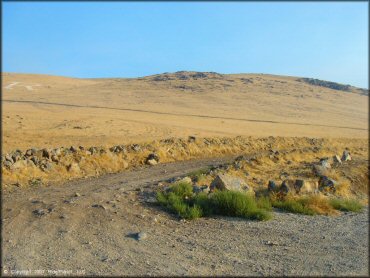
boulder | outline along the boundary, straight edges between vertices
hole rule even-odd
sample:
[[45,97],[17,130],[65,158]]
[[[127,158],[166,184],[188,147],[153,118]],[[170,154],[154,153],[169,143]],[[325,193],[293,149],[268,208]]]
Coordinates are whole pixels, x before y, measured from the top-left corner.
[[28,157],[35,155],[36,155],[37,150],[33,148],[31,149],[29,149],[27,150],[25,155]]
[[226,174],[218,174],[212,182],[210,186],[210,190],[213,191],[216,189],[221,190],[226,190],[243,191],[243,190],[247,191],[250,189],[246,182],[240,178],[236,177]]
[[158,164],[159,160],[159,156],[155,153],[151,153],[146,159],[146,164],[153,165],[154,165]]
[[328,169],[332,168],[331,167],[331,165],[328,157],[320,159],[320,165],[325,168]]
[[319,190],[321,191],[325,191],[329,190],[331,191],[335,191],[337,183],[336,181],[326,176],[322,176],[324,177],[320,177],[319,182]]
[[46,172],[50,171],[53,167],[52,163],[51,163],[48,161],[45,160],[41,162],[40,165],[40,169],[45,172]]
[[346,149],[343,153],[341,160],[342,161],[350,161],[352,159],[349,151],[347,150]]
[[51,151],[47,149],[42,149],[42,157],[49,159],[51,158]]
[[298,179],[298,180],[295,181],[295,184],[296,192],[300,194],[308,194],[317,193],[318,191],[318,182],[316,181],[307,181]]
[[295,194],[296,193],[295,182],[294,180],[284,180],[281,185],[279,191],[285,194],[291,193]]

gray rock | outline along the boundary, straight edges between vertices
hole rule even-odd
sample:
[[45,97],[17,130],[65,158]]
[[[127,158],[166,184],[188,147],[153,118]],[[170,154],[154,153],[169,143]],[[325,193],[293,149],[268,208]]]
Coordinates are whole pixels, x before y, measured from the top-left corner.
[[341,160],[342,161],[350,161],[352,159],[349,151],[347,150],[346,149],[343,153]]
[[158,162],[157,161],[153,159],[150,159],[146,161],[146,164],[153,166],[158,164]]
[[142,231],[138,233],[137,233],[136,238],[139,242],[140,241],[147,239],[148,236],[147,233],[146,233]]
[[229,174],[218,174],[214,180],[212,182],[210,186],[210,191],[214,191],[215,189],[222,190],[230,190],[241,191],[245,190],[247,191],[250,189],[246,182],[240,178],[228,175]]
[[291,193],[295,194],[296,193],[295,182],[294,180],[284,180],[281,185],[279,191],[285,194]]
[[74,153],[78,151],[78,148],[74,146],[71,146],[70,149],[71,152]]
[[318,182],[314,181],[307,181],[298,179],[298,180],[295,181],[295,185],[296,193],[302,194],[306,194],[317,193],[318,191]]
[[50,171],[53,167],[52,163],[51,163],[47,161],[42,161],[40,164],[40,169],[45,172],[46,172]]
[[7,160],[6,159],[3,163],[3,164],[5,167],[10,169],[13,163]]
[[98,153],[98,151],[96,147],[91,147],[87,150],[92,154],[94,154]]
[[133,149],[136,153],[137,152],[141,151],[141,147],[139,145],[135,144],[133,145],[132,146],[132,151]]
[[325,168],[328,169],[332,168],[331,167],[331,165],[329,159],[330,158],[325,157],[327,158],[324,158],[320,159],[320,165]]
[[54,162],[59,162],[59,160],[58,156],[54,154],[54,155],[51,156],[51,160]]
[[11,155],[7,154],[5,156],[5,160],[10,162],[13,163],[14,162]]
[[50,159],[51,157],[51,151],[47,149],[42,149],[42,157]]
[[46,211],[42,209],[37,209],[32,212],[35,214],[35,215],[40,217],[45,215],[46,213]]
[[100,204],[95,204],[93,205],[92,206],[92,207],[97,208],[101,208],[105,210],[106,210],[106,207]]
[[319,189],[320,191],[327,190],[334,191],[335,193],[337,183],[336,181],[326,176],[322,176],[324,177],[320,177],[319,182]]
[[38,157],[36,156],[34,156],[30,158],[30,162],[31,161],[35,164],[33,165],[38,165],[39,161]]
[[188,138],[188,142],[191,143],[196,141],[196,137],[194,136],[189,136]]
[[342,162],[340,156],[336,155],[332,157],[333,163],[336,164],[342,164]]
[[28,149],[26,152],[26,156],[30,157],[31,156],[36,155],[37,150],[33,148],[32,149]]
[[61,156],[62,155],[62,151],[61,148],[58,148],[54,149],[54,154],[57,156]]
[[268,191],[273,192],[277,191],[278,189],[278,188],[275,182],[271,180],[268,182]]

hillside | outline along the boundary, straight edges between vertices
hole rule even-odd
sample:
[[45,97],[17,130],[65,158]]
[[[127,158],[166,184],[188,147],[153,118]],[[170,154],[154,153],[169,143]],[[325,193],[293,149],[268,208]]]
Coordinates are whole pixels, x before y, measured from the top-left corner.
[[73,145],[102,145],[109,146],[120,143],[139,142],[170,137],[201,136],[233,136],[237,135],[266,136],[288,136],[368,138],[368,91],[350,86],[325,81],[263,74],[224,74],[201,72],[177,72],[160,74],[138,78],[114,78],[82,79],[43,75],[3,73],[3,112],[2,116],[3,132],[3,147],[5,151],[35,147],[53,147]]

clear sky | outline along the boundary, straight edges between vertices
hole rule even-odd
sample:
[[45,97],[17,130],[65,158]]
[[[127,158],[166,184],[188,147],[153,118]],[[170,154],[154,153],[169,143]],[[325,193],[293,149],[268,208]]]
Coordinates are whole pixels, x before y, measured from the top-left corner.
[[368,88],[368,2],[339,2],[335,3],[319,2],[281,2],[277,3],[267,2],[260,3],[250,2],[156,2],[108,2],[45,2],[3,2],[3,72],[37,73],[78,77],[135,77],[182,70],[209,71],[224,73],[267,73],[318,78]]

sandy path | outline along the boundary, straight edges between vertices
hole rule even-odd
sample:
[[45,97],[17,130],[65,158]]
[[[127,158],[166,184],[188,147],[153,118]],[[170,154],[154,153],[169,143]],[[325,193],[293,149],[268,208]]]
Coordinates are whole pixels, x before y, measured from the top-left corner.
[[[368,275],[368,209],[359,214],[347,213],[337,217],[316,216],[312,217],[276,212],[273,220],[266,222],[256,222],[224,217],[206,218],[190,222],[182,222],[153,205],[145,202],[143,197],[150,193],[158,181],[182,175],[204,166],[218,164],[231,159],[223,158],[162,164],[98,178],[75,181],[56,187],[21,190],[3,194],[3,272],[20,271],[33,275],[55,273],[59,274],[122,275],[295,275],[364,275]],[[129,234],[144,231],[148,236],[144,241],[138,241]],[[47,213],[42,216],[34,215],[33,210],[42,209]],[[100,204],[104,207],[92,207]],[[79,196],[73,197],[77,191]]]

